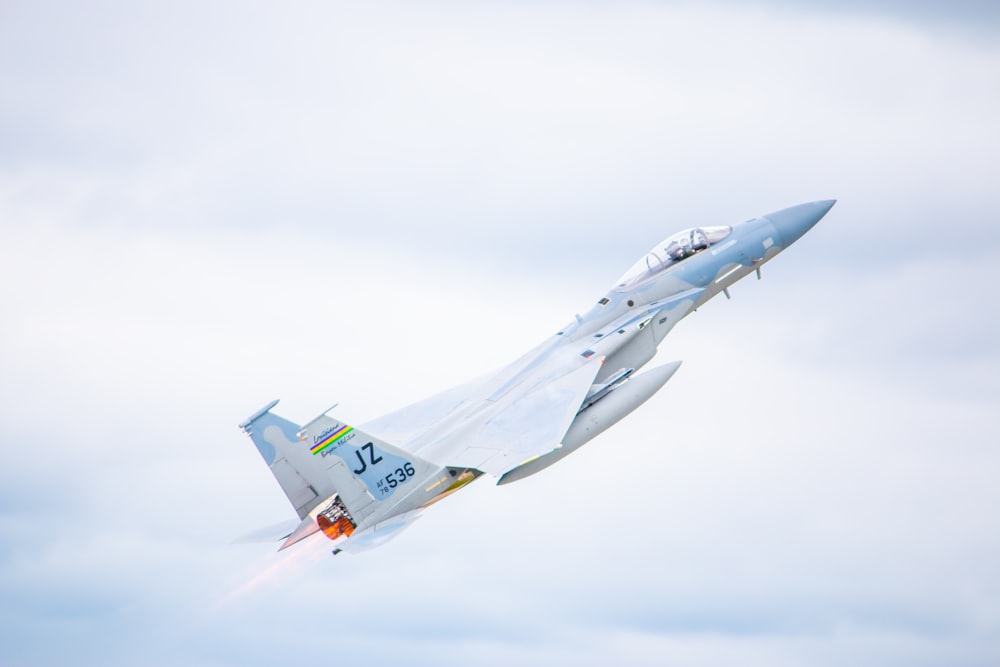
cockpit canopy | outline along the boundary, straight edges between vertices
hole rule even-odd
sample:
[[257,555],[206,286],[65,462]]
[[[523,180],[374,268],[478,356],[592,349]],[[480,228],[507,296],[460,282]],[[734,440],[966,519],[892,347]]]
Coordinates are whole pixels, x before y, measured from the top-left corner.
[[616,283],[614,289],[619,291],[627,289],[695,254],[710,247],[727,237],[733,231],[731,226],[713,226],[688,229],[670,236],[651,250],[648,254],[629,269]]

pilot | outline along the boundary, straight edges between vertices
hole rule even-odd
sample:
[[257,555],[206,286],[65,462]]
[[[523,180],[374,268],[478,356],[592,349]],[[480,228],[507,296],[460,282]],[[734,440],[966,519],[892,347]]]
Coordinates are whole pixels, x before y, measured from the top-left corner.
[[688,255],[687,249],[675,240],[670,243],[666,249],[667,256],[673,261],[680,261],[686,258]]

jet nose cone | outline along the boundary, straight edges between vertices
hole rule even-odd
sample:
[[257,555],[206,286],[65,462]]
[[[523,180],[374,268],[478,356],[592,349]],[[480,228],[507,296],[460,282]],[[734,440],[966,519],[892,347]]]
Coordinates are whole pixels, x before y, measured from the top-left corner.
[[793,243],[812,228],[819,220],[823,218],[837,201],[832,199],[811,202],[794,206],[771,213],[765,216],[773,224],[783,241],[783,246],[787,247]]

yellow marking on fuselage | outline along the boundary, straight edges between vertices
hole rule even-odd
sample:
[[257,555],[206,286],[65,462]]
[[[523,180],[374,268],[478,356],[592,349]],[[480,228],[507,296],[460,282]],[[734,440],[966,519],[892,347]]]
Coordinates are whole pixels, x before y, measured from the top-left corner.
[[425,489],[425,492],[429,492],[447,480],[447,476],[444,476],[438,480],[433,484]]

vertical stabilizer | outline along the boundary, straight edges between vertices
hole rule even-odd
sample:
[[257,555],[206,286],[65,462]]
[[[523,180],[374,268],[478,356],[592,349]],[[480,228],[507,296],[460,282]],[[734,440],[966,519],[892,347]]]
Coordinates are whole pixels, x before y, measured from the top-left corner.
[[[339,545],[354,534],[376,529],[385,518],[411,513],[451,488],[445,481],[455,482],[440,467],[323,414],[302,427],[269,411],[278,403],[273,401],[239,425],[248,434],[301,519],[299,526],[283,536],[282,550],[320,531]],[[428,488],[423,485],[436,469],[442,474]]]
[[257,412],[239,425],[250,437],[300,518],[305,517],[315,506],[334,492],[330,478],[319,462],[313,458],[302,444],[297,434],[301,427],[269,411],[279,402],[275,400]]

